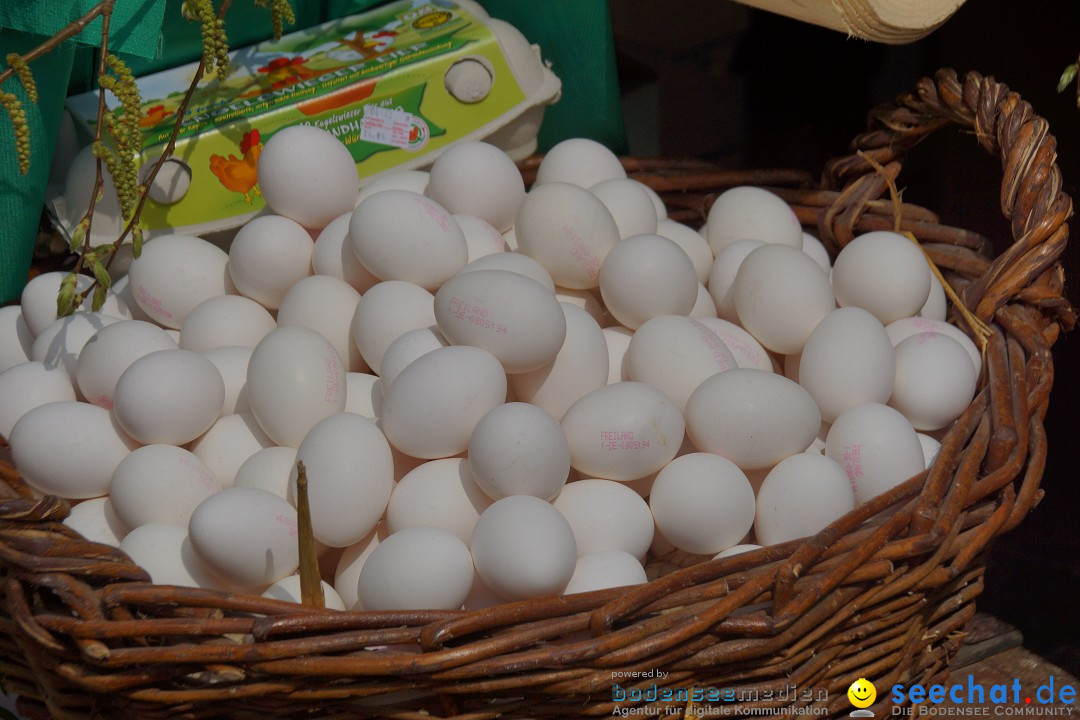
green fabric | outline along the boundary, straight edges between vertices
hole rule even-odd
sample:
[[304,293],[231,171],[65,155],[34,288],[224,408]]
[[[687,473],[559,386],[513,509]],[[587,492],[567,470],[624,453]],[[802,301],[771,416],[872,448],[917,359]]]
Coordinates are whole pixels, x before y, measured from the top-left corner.
[[[160,31],[166,0],[116,0],[110,23],[110,49],[123,54],[147,58],[155,56],[159,50]],[[39,36],[39,41],[52,35],[67,24],[88,12],[99,0],[3,0],[0,4],[0,27]],[[74,38],[80,43],[96,47],[101,45],[101,19],[97,18]],[[11,51],[4,43],[5,54]]]
[[562,81],[562,99],[546,110],[539,136],[539,148],[542,153],[559,141],[571,137],[587,137],[603,143],[618,153],[626,153],[628,149],[622,117],[610,15],[607,0],[548,0],[542,4],[508,0],[479,0],[491,15],[515,25],[530,42],[541,45],[544,59],[551,62],[553,71]]
[[[67,79],[71,69],[75,47],[73,43],[68,43],[32,63],[32,67],[39,93],[39,103],[29,103],[18,80],[5,83],[5,89],[16,93],[23,102],[31,132],[31,160],[29,174],[20,175],[14,149],[14,135],[6,114],[0,112],[0,231],[0,303],[18,298],[25,283],[38,226],[64,102]],[[42,37],[9,30],[0,30],[0,47],[3,51],[25,53],[44,41]]]

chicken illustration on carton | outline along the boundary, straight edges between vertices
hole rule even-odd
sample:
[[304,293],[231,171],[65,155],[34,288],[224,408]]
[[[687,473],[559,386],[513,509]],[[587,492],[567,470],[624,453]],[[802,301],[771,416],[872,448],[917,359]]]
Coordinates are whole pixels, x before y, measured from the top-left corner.
[[[231,71],[223,77],[203,78],[184,117],[173,157],[155,182],[141,220],[145,236],[167,233],[197,234],[236,228],[266,208],[258,186],[258,158],[264,144],[275,133],[294,124],[309,124],[330,131],[350,149],[363,184],[388,171],[425,167],[454,141],[486,139],[519,159],[533,152],[544,106],[558,100],[561,82],[540,59],[539,50],[510,25],[491,18],[471,0],[401,0],[362,14],[344,18],[230,53]],[[176,122],[176,115],[196,66],[192,64],[141,77],[143,151],[138,161],[146,169],[160,157]],[[74,202],[88,194],[82,185],[93,182],[93,174],[72,172],[52,194],[51,207],[60,224],[70,231],[85,211],[84,203]],[[97,92],[71,97],[67,105],[85,141],[92,135],[97,113]],[[124,112],[110,96],[110,112]],[[89,168],[93,164],[72,162],[72,168]]]

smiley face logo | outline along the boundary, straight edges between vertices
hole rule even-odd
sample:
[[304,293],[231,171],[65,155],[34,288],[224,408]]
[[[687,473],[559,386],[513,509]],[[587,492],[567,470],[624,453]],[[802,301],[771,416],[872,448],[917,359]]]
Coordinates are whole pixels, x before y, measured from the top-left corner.
[[851,684],[848,690],[848,697],[853,706],[857,708],[866,708],[873,704],[876,699],[876,688],[871,682],[864,678],[860,678]]

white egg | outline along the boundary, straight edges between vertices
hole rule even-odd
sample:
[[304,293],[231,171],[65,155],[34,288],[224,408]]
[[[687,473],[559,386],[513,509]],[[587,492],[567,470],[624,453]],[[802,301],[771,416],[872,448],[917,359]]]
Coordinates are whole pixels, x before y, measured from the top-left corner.
[[621,382],[599,388],[584,396],[568,409],[561,423],[569,444],[572,467],[588,476],[623,481],[639,479],[656,472],[674,458],[682,442],[685,428],[683,415],[674,401],[658,389],[642,382]]
[[525,196],[525,188],[521,174],[514,162],[499,148],[484,142],[457,142],[450,146],[436,159],[431,168],[427,191],[431,198],[453,213],[475,216],[494,226],[497,231],[501,232],[511,227],[517,210]]
[[128,531],[118,519],[113,509],[111,499],[107,496],[88,499],[73,505],[70,513],[63,523],[89,541],[117,547]]
[[716,554],[713,559],[721,559],[757,550],[762,549],[762,545],[750,544],[740,544],[728,548]]
[[347,609],[363,609],[360,604],[358,582],[360,573],[367,559],[374,550],[389,534],[385,527],[385,523],[380,523],[375,529],[358,542],[346,548],[339,558],[334,574],[334,587]]
[[62,369],[69,377],[71,382],[75,385],[79,354],[94,335],[106,326],[123,321],[97,313],[77,312],[65,317],[57,319],[35,337],[30,354],[31,360],[41,362],[47,367]]
[[357,303],[352,324],[353,339],[365,361],[376,375],[380,373],[382,357],[389,346],[396,338],[410,330],[435,326],[434,295],[414,284],[402,281],[386,281],[373,286]]
[[117,382],[114,394],[114,413],[122,428],[138,442],[179,445],[189,442],[208,430],[218,418],[224,402],[225,388],[221,375],[215,366],[200,354],[184,350],[160,350],[137,359],[124,371]]
[[810,335],[802,351],[798,366],[798,382],[811,394],[821,411],[822,419],[830,423],[846,409],[865,402],[886,403],[893,392],[893,382],[897,368],[889,338],[880,322],[868,311],[854,307],[845,307],[834,310],[821,321]]
[[558,422],[544,410],[528,403],[516,402],[496,407],[481,418],[474,429],[468,445],[468,462],[476,485],[491,498],[498,499],[512,495],[531,495],[546,500],[552,500],[565,485],[570,468],[569,446]]
[[619,550],[607,550],[586,554],[578,558],[573,575],[563,592],[567,595],[603,589],[643,584],[648,581],[644,568],[638,560],[630,554]]
[[754,368],[770,372],[773,372],[773,363],[768,353],[752,335],[734,323],[720,318],[700,318],[694,318],[715,334],[732,354],[738,367]]
[[839,252],[833,267],[832,282],[838,304],[842,306],[855,306],[865,308],[886,325],[899,319],[916,315],[927,301],[931,286],[931,273],[926,257],[918,246],[902,235],[886,231],[875,231],[856,237]]
[[265,448],[272,447],[275,443],[262,429],[252,413],[240,413],[221,417],[214,422],[210,429],[190,445],[191,452],[206,464],[224,488],[233,486],[236,473],[242,464],[255,453]]
[[419,170],[394,170],[380,175],[366,184],[362,186],[354,206],[355,208],[368,197],[376,193],[386,190],[403,190],[426,196],[430,177],[430,172]]
[[630,343],[634,333],[626,328],[619,326],[603,328],[602,332],[607,346],[609,361],[608,384],[630,380],[628,365],[625,358]]
[[160,328],[147,322],[135,320],[114,323],[102,328],[90,338],[80,351],[76,371],[78,387],[89,402],[111,410],[113,406],[113,396],[117,382],[123,373],[134,361],[151,353],[161,350],[177,349],[177,344]]
[[248,399],[246,385],[247,371],[253,347],[226,346],[210,349],[201,354],[218,369],[224,382],[225,392],[221,416],[239,413],[251,413],[251,408]]
[[598,286],[601,267],[610,251],[620,239],[618,228],[611,214],[597,197],[584,188],[564,182],[552,182],[535,186],[522,203],[515,218],[514,229],[520,252],[538,261],[547,271],[558,286],[574,289],[590,289]]
[[386,436],[395,447],[412,457],[430,459],[453,456],[465,450],[474,427],[485,414],[505,400],[507,387],[505,374],[497,359],[485,350],[468,346],[450,346],[435,350],[417,359],[401,372],[385,396],[381,421]]
[[[338,413],[318,422],[305,437],[298,450],[297,460],[305,465],[314,538],[332,547],[346,547],[360,540],[375,527],[385,510],[393,488],[393,460],[388,442],[374,422],[360,416],[348,413]],[[294,468],[290,485],[290,500],[295,500],[297,472]]]
[[673,242],[658,235],[636,235],[623,240],[611,250],[600,271],[600,289],[605,305],[619,323],[634,330],[649,319],[662,315],[689,315],[697,299],[696,272],[688,256]]
[[447,282],[435,295],[434,308],[438,327],[447,340],[456,345],[466,344],[485,349],[499,360],[508,373],[528,372],[553,360],[563,343],[566,333],[566,319],[556,298],[537,282],[516,273],[500,270],[482,270],[460,275]]
[[192,309],[207,299],[237,291],[228,272],[229,255],[218,247],[200,238],[182,235],[164,235],[147,242],[139,258],[132,263],[128,275],[131,294],[140,308],[155,322],[168,328],[179,329]]
[[354,253],[366,269],[381,280],[399,280],[414,283],[428,290],[436,289],[460,271],[468,261],[468,246],[463,232],[448,210],[430,198],[402,190],[387,190],[368,197],[354,212],[350,221],[349,236]]
[[421,356],[441,347],[445,347],[450,344],[436,327],[411,330],[401,335],[392,342],[384,354],[381,365],[380,386],[384,395],[398,374],[409,364]]
[[370,273],[360,262],[353,251],[348,231],[352,215],[351,211],[334,220],[319,233],[313,245],[311,259],[313,271],[318,275],[330,276],[345,281],[358,292],[363,293],[380,281]]
[[769,243],[752,251],[741,264],[732,288],[739,324],[756,337],[769,350],[786,354],[799,353],[810,334],[819,322],[835,308],[835,302],[828,279],[809,256],[789,246]]
[[535,182],[538,186],[555,182],[568,183],[584,188],[589,188],[606,179],[625,178],[626,173],[618,157],[606,147],[594,140],[583,138],[572,138],[561,141],[547,151],[538,169]]
[[306,228],[323,228],[335,218],[353,209],[359,189],[359,178],[355,163],[348,148],[331,133],[310,125],[295,125],[276,131],[266,142],[258,161],[258,183],[267,204],[273,212],[290,218]]
[[753,525],[755,510],[755,493],[744,473],[732,462],[718,455],[707,453],[692,453],[677,458],[659,471],[651,489],[649,504],[657,527],[672,544],[681,550],[696,554],[714,554],[739,543]]
[[827,250],[823,244],[815,237],[803,231],[803,243],[802,248],[803,252],[810,256],[827,275],[831,273],[831,260]]
[[382,380],[379,376],[363,373],[346,373],[346,380],[347,392],[345,412],[357,414],[375,421],[381,414],[382,403],[383,399]]
[[976,389],[977,378],[964,347],[951,337],[935,333],[916,335],[902,340],[895,348],[895,379],[889,404],[902,412],[916,430],[931,431],[944,428],[954,421],[970,404]]
[[292,286],[281,301],[277,315],[277,325],[300,325],[314,330],[331,342],[346,365],[347,370],[353,372],[363,372],[369,369],[352,339],[352,321],[361,296],[356,290],[342,280],[325,276],[313,276],[302,279]]
[[411,527],[436,527],[451,533],[468,546],[476,522],[480,515],[493,501],[476,482],[468,460],[461,458],[447,458],[427,462],[408,472],[394,487],[386,511],[386,528],[392,533]]
[[[299,575],[291,575],[276,582],[262,593],[262,597],[284,601],[298,604],[302,604],[301,580]],[[320,580],[324,607],[330,609],[342,611],[346,610],[342,600],[331,584]]]
[[803,241],[801,224],[794,212],[786,202],[769,191],[757,187],[743,186],[725,191],[717,197],[710,208],[706,224],[708,241],[715,254],[731,243],[746,239],[753,239],[768,243],[776,243],[801,249]]
[[478,258],[468,263],[459,274],[480,270],[505,270],[523,275],[535,280],[553,293],[557,290],[549,272],[535,260],[519,252],[502,252]]
[[289,218],[276,215],[264,215],[252,219],[238,231],[230,246],[228,268],[231,279],[240,293],[271,310],[277,309],[290,288],[312,272],[311,261],[314,246],[308,231]]
[[635,235],[657,233],[657,216],[649,195],[642,183],[626,178],[610,178],[589,187],[590,192],[597,196],[613,216],[619,231],[620,238],[625,238]]
[[924,470],[925,464],[922,448],[915,431],[902,414],[893,408],[878,403],[866,403],[849,409],[840,415],[830,427],[826,441],[825,455],[839,464],[846,474],[854,491],[856,504],[861,505]]
[[814,535],[856,507],[852,489],[841,467],[830,458],[815,454],[799,453],[782,460],[768,475],[758,491],[754,531],[757,541],[767,546]]
[[695,303],[690,312],[688,317],[697,318],[717,318],[716,306],[704,284],[698,283]]
[[28,483],[42,492],[73,499],[98,497],[108,492],[110,481],[117,464],[138,445],[120,429],[109,412],[97,406],[79,402],[53,402],[34,408],[23,415],[12,429],[9,439],[14,462]]
[[65,401],[72,402],[76,400],[76,394],[68,376],[63,370],[45,366],[42,362],[29,361],[0,372],[0,436],[9,437],[17,421],[30,410],[48,403]]
[[321,420],[344,410],[346,399],[345,370],[341,359],[333,345],[317,332],[301,326],[290,325],[279,327],[269,334],[254,350],[248,365],[247,390],[249,404],[260,426],[275,443],[297,448],[307,432]]
[[948,304],[944,288],[936,276],[931,273],[931,288],[927,299],[923,306],[919,311],[918,316],[944,322],[947,320],[948,308]]
[[33,338],[26,324],[22,311],[19,306],[0,307],[0,372],[30,359],[30,354]]
[[734,356],[721,340],[705,326],[693,319],[674,315],[663,315],[649,320],[639,327],[631,340],[625,357],[631,380],[648,383],[664,392],[683,411],[693,391],[706,379],[718,373],[737,367]]
[[360,602],[365,610],[457,609],[464,603],[472,584],[473,570],[469,549],[454,535],[442,529],[431,527],[411,527],[392,534],[375,547],[361,569],[358,582]]
[[474,529],[471,545],[473,560],[477,572],[491,590],[504,599],[520,599],[557,594],[563,591],[573,574],[578,554],[573,531],[563,514],[544,500],[530,496],[510,496],[497,501],[483,512]]
[[654,527],[653,518],[648,505],[638,494],[622,483],[601,479],[584,479],[566,485],[553,503],[554,507],[565,516],[573,532],[579,556],[606,550],[621,550],[636,558],[643,558],[652,542]]
[[226,583],[215,574],[191,549],[187,529],[170,523],[152,523],[135,528],[124,537],[119,546],[133,561],[147,571],[155,585],[171,585],[212,589],[225,589]]
[[598,289],[588,290],[578,290],[559,287],[555,287],[555,297],[559,302],[576,306],[587,312],[601,328],[615,323],[598,298]]
[[[131,319],[140,320],[151,323],[157,323],[139,305],[135,299],[129,274],[125,274],[124,276],[114,280],[109,292],[115,294],[127,307],[131,314]],[[231,280],[227,281],[232,291],[235,291],[231,284]],[[124,247],[130,247],[126,245]]]
[[923,452],[925,467],[929,468],[935,459],[939,452],[941,447],[941,443],[935,439],[922,433],[917,433],[918,438]]
[[716,308],[718,317],[733,322],[738,322],[738,315],[735,308],[735,297],[733,286],[738,272],[747,256],[765,243],[759,240],[748,239],[734,242],[721,249],[710,267],[707,286]]
[[607,347],[601,328],[589,313],[575,305],[560,303],[566,326],[566,337],[554,359],[534,370],[509,376],[511,387],[517,399],[536,405],[560,421],[568,408],[582,396],[606,384],[609,370]]
[[657,222],[656,234],[667,238],[679,245],[691,260],[695,268],[699,282],[706,283],[714,260],[714,256],[711,247],[702,235],[689,226],[666,218]]
[[237,470],[233,482],[233,487],[246,487],[266,490],[288,501],[290,478],[296,466],[297,449],[288,447],[274,446],[260,449],[245,460]]
[[981,373],[982,365],[982,355],[970,337],[957,327],[946,322],[926,317],[910,317],[894,321],[885,327],[894,348],[905,339],[914,335],[927,334],[942,334],[955,340],[967,351],[977,376]]
[[260,304],[246,297],[234,295],[224,295],[208,299],[191,310],[181,327],[179,348],[196,352],[204,352],[214,348],[228,346],[242,346],[253,348],[271,331],[277,326],[273,316]]
[[188,451],[171,445],[148,445],[135,450],[121,460],[113,474],[110,490],[113,511],[124,526],[134,528],[150,523],[169,523],[186,528],[192,512],[206,498],[223,488],[213,473],[199,458]]
[[724,456],[741,468],[750,470],[770,467],[789,455],[803,451],[813,440],[819,429],[821,416],[810,394],[796,383],[774,373],[748,368],[737,368],[714,375],[702,382],[690,397],[686,407],[687,432],[693,444],[698,450]]
[[507,250],[506,242],[501,233],[484,220],[473,216],[461,214],[452,215],[465,236],[468,252],[468,262],[493,254],[502,253]]
[[267,491],[244,487],[230,487],[209,497],[196,508],[191,517],[188,530],[191,545],[199,557],[216,573],[244,588],[262,590],[274,582],[294,573],[299,565],[297,516],[294,508],[283,499]]

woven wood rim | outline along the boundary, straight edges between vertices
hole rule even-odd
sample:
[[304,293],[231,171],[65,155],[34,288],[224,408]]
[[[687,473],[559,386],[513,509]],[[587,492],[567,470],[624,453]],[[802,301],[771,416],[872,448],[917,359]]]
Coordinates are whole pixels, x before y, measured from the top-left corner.
[[[907,152],[930,133],[952,124],[973,130],[978,142],[1003,162],[1002,211],[1011,221],[1013,243],[999,258],[988,257],[988,240],[973,232],[941,225],[929,210],[906,204],[900,208],[900,228],[914,232],[971,309],[992,328],[977,397],[945,437],[933,467],[833,523],[813,538],[682,569],[642,586],[508,604],[477,612],[332,612],[243,595],[151,585],[144,571],[115,549],[88,542],[59,522],[69,510],[64,500],[33,497],[12,466],[6,444],[1,449],[0,529],[0,673],[27,715],[62,718],[165,718],[378,717],[405,720],[607,716],[618,708],[643,707],[657,713],[684,707],[685,699],[614,703],[611,685],[646,689],[656,678],[634,679],[622,674],[662,669],[671,688],[734,688],[750,707],[817,706],[836,716],[849,712],[845,689],[856,677],[868,677],[880,688],[899,682],[928,682],[944,674],[983,585],[984,557],[990,540],[1016,525],[1043,496],[1039,484],[1046,458],[1045,414],[1053,376],[1050,346],[1074,318],[1062,294],[1064,250],[1071,207],[1055,162],[1055,141],[1027,103],[992,78],[944,70],[892,104],[875,110],[849,156],[830,162],[817,189],[805,174],[790,171],[724,172],[702,163],[626,159],[629,173],[660,192],[678,219],[702,218],[716,192],[737,184],[771,185],[833,250],[864,230],[893,228],[894,209],[885,192]],[[802,696],[810,688],[829,691],[827,700]],[[889,712],[886,696],[874,710]],[[899,503],[896,513],[874,516]],[[798,687],[794,700],[781,690]]]

